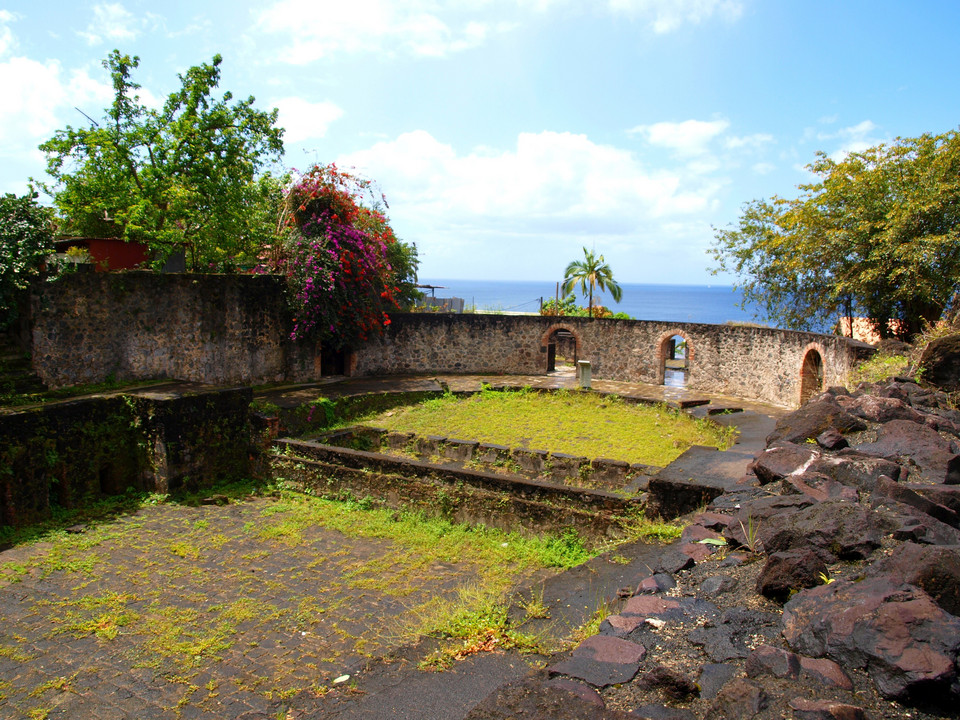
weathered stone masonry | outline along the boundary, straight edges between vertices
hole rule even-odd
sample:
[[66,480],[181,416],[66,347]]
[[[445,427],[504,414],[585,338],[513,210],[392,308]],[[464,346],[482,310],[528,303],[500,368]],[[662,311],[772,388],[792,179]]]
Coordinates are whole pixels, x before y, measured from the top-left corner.
[[124,379],[168,378],[217,384],[246,384],[285,380],[306,381],[315,375],[313,347],[300,347],[289,340],[290,326],[284,309],[282,277],[270,276],[188,275],[136,272],[70,275],[42,287],[42,294],[32,297],[33,367],[50,387],[102,381],[110,375]]
[[659,384],[663,382],[663,361],[669,339],[677,334],[687,340],[690,365],[687,386],[698,390],[728,394],[788,406],[800,405],[801,368],[806,354],[814,349],[823,361],[823,386],[842,384],[856,361],[868,348],[841,337],[757,327],[552,317],[479,315],[395,315],[387,332],[358,353],[356,372],[366,375],[430,372],[534,374],[546,372],[547,345],[554,330],[567,329],[576,337],[578,358],[591,361],[594,377]]
[[[284,309],[282,278],[270,276],[160,275],[145,273],[72,275],[45,286],[43,294],[33,298],[33,363],[42,380],[53,386],[100,381],[110,375],[126,379],[169,378],[209,383],[254,384],[276,381],[305,382],[319,377],[321,370],[316,346],[289,341],[290,324]],[[800,405],[803,360],[815,352],[824,387],[841,383],[867,347],[840,337],[756,327],[529,316],[422,314],[396,314],[382,336],[357,349],[350,365],[352,374],[480,373],[539,374],[547,371],[548,346],[555,331],[563,329],[573,334],[578,359],[590,360],[595,378],[662,384],[663,363],[671,336],[686,338],[689,363],[687,385],[692,389],[729,394],[792,407]]]

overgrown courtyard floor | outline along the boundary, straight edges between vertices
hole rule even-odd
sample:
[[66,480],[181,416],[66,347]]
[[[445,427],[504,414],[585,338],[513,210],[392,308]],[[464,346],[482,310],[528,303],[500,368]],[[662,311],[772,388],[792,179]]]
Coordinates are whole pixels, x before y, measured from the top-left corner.
[[[462,702],[477,703],[499,676],[520,675],[543,658],[500,653],[471,656],[449,673],[424,673],[401,660],[427,657],[430,648],[409,651],[425,618],[475,585],[489,569],[466,556],[425,559],[416,548],[384,537],[362,536],[299,516],[282,498],[269,495],[238,498],[223,506],[162,503],[55,534],[42,542],[20,545],[0,553],[0,716],[15,718],[277,718],[288,719],[336,717],[462,717],[428,710],[424,685],[448,682],[450,703],[472,686],[475,696]],[[652,562],[658,547],[635,545],[562,574],[529,567],[502,570],[504,587],[538,586],[548,574],[546,603],[552,601],[553,633],[569,635],[576,626]],[[372,690],[377,683],[407,682],[410,716],[380,704],[376,711],[352,700]],[[359,671],[376,659],[399,650],[403,658],[366,682],[355,683]],[[460,378],[455,383],[473,387],[488,378]],[[439,380],[410,380],[410,385],[437,384]],[[364,390],[358,379],[350,391]],[[626,396],[634,388],[614,388]]]
[[[0,714],[4,717],[142,718],[234,718],[253,711],[273,718],[285,699],[312,706],[340,676],[354,673],[365,661],[409,640],[417,622],[441,598],[455,599],[458,590],[475,582],[481,569],[472,560],[424,562],[415,550],[391,540],[352,536],[321,526],[290,522],[296,513],[276,498],[260,496],[216,507],[161,504],[43,542],[0,552]],[[515,581],[530,579],[531,573],[516,572]]]

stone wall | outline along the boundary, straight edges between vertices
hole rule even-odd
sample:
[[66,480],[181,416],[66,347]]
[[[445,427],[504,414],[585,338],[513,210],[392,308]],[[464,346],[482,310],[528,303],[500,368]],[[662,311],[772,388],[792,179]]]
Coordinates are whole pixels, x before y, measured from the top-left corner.
[[298,346],[289,340],[290,326],[284,308],[282,279],[274,276],[197,275],[135,272],[127,273],[72,274],[42,286],[42,294],[34,294],[31,304],[33,368],[50,387],[102,381],[111,375],[119,379],[169,378],[216,384],[237,384],[310,379],[315,373],[313,347]]
[[[322,371],[315,345],[289,341],[290,324],[284,307],[282,278],[271,276],[163,275],[144,273],[70,275],[46,286],[32,301],[34,369],[49,386],[101,381],[111,375],[121,379],[169,378],[217,384],[257,384],[275,381],[303,382],[317,379]],[[688,388],[729,394],[791,407],[800,405],[804,362],[814,352],[824,387],[844,383],[849,370],[868,347],[839,337],[755,327],[532,316],[428,314],[395,314],[383,335],[354,350],[348,366],[352,375],[427,373],[538,374],[546,372],[549,345],[554,332],[562,328],[573,334],[577,359],[591,361],[594,378],[661,384],[671,336],[681,336],[687,341]]]
[[568,329],[576,338],[578,359],[591,361],[594,378],[662,384],[670,337],[679,335],[686,340],[689,363],[687,386],[697,390],[729,394],[791,407],[800,405],[802,365],[809,351],[817,352],[822,362],[824,387],[842,384],[856,361],[870,348],[841,337],[757,327],[600,319],[526,316],[396,314],[385,335],[370,342],[357,356],[356,373],[366,375],[434,372],[470,373],[538,374],[546,372],[548,343],[557,329]]
[[248,420],[252,391],[248,388],[191,393],[156,392],[86,398],[0,414],[0,525],[22,525],[48,517],[51,506],[76,507],[93,498],[124,493],[129,488],[139,491],[166,492],[182,487],[195,489],[226,480],[240,479],[249,475],[250,430]]

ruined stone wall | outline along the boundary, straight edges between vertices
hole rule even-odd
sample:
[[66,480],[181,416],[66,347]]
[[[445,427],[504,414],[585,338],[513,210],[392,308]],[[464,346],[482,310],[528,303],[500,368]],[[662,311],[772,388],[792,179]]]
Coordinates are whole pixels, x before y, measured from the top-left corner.
[[248,387],[191,393],[145,392],[138,394],[92,397],[0,413],[0,526],[25,525],[48,517],[53,506],[73,508],[100,497],[121,494],[128,489],[165,493],[183,486],[193,489],[250,476],[249,407],[253,393]]
[[670,338],[678,334],[686,340],[689,361],[688,388],[730,394],[791,407],[799,405],[801,369],[806,353],[815,349],[823,363],[823,387],[842,383],[864,347],[840,337],[756,327],[577,318],[481,315],[395,315],[388,331],[357,353],[356,373],[366,375],[436,372],[534,374],[546,372],[547,345],[553,332],[561,327],[575,335],[578,359],[591,361],[594,378],[662,384],[664,363]]
[[73,274],[41,287],[42,294],[34,294],[31,304],[34,370],[50,387],[102,381],[111,375],[119,379],[170,378],[217,384],[260,383],[283,380],[306,380],[314,375],[314,348],[301,347],[289,341],[290,326],[284,312],[282,279],[272,276],[193,275],[188,274],[120,273]]
[[[146,273],[71,275],[48,285],[32,301],[34,368],[49,386],[101,381],[111,375],[121,379],[169,378],[217,384],[256,384],[275,381],[302,382],[317,379],[321,370],[315,345],[289,341],[290,326],[284,310],[283,279],[271,276],[161,275]],[[360,375],[436,373],[535,374],[547,372],[548,344],[555,330],[566,329],[573,335],[577,359],[590,360],[595,378],[661,384],[670,338],[678,334],[687,341],[688,388],[730,394],[792,407],[800,405],[802,368],[806,354],[814,350],[822,363],[823,387],[842,383],[864,347],[839,337],[755,327],[532,316],[429,314],[395,314],[383,335],[354,350],[349,373]]]

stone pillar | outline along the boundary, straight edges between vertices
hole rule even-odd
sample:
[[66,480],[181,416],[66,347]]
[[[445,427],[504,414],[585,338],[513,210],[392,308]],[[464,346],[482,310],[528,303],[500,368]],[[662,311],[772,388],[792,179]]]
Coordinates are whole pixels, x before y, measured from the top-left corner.
[[591,388],[591,365],[589,361],[585,360],[581,360],[577,362],[578,370],[579,384],[580,388],[589,389]]

